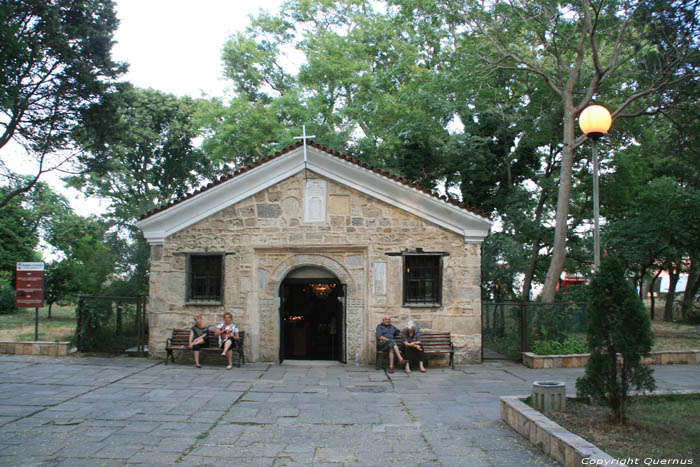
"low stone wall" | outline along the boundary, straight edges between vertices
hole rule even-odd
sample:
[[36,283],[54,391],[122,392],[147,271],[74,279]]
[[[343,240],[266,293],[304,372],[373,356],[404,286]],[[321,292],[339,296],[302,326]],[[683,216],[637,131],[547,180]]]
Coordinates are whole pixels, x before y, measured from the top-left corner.
[[0,354],[32,355],[59,356],[67,356],[71,351],[71,343],[67,341],[58,342],[54,341],[22,341],[18,342],[10,341],[0,341]]
[[540,448],[548,455],[566,467],[590,465],[620,466],[619,462],[595,446],[579,436],[571,433],[539,412],[523,402],[528,396],[507,396],[501,398],[501,419],[521,435]]
[[[585,366],[589,358],[590,354],[551,355],[539,355],[529,352],[522,352],[523,363],[526,367],[536,369],[559,368],[581,368]],[[651,352],[649,357],[644,357],[642,361],[644,365],[690,364],[700,364],[700,350],[683,350],[679,351],[665,351]]]

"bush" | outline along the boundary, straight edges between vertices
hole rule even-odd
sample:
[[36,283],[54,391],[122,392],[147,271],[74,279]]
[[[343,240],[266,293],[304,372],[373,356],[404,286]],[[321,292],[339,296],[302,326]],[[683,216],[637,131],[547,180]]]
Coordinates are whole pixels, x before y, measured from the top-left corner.
[[0,284],[0,314],[9,314],[13,313],[17,311],[15,304],[15,289],[9,284],[4,285]]
[[589,350],[588,345],[575,337],[571,335],[566,337],[563,341],[549,340],[538,340],[533,343],[532,348],[533,353],[540,355],[561,355],[587,353]]
[[[76,336],[74,340],[79,351],[91,351],[100,349],[104,343],[109,342],[114,334],[114,330],[112,320],[112,302],[106,300],[102,301],[94,300],[84,302],[82,313],[82,318],[79,327],[76,327]],[[76,318],[79,318],[80,308],[76,309]]]
[[621,261],[611,257],[605,257],[599,271],[594,275],[591,285],[591,303],[588,322],[588,343],[591,349],[591,355],[586,366],[585,375],[577,380],[576,386],[578,396],[606,403],[613,411],[614,419],[620,423],[626,423],[625,413],[628,394],[631,389],[642,390],[652,390],[656,387],[652,369],[641,365],[641,357],[650,353],[653,343],[653,337],[649,317],[642,302],[631,285],[625,278],[625,268]]

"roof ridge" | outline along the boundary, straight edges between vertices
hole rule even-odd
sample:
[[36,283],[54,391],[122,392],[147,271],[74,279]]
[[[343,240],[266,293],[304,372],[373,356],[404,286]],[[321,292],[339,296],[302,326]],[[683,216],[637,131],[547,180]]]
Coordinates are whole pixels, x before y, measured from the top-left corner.
[[[445,195],[441,195],[414,182],[376,167],[333,149],[308,139],[307,144],[328,154],[354,164],[421,192],[479,216],[491,220],[491,215]],[[137,219],[140,221],[166,210],[191,198],[271,161],[284,155],[302,146],[304,142],[298,142],[259,160],[232,172],[221,176],[217,179],[203,186],[164,205],[148,211]]]

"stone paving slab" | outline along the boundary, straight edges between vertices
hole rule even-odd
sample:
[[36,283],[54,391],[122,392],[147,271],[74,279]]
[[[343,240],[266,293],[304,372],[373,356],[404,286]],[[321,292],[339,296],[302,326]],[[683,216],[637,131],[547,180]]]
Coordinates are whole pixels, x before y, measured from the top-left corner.
[[[565,381],[568,394],[575,394],[575,381],[583,369],[533,370],[511,362],[489,362],[453,370],[429,368],[427,374],[377,371],[370,366],[249,364],[226,372],[223,366],[208,365],[201,369],[179,364],[163,365],[162,361],[131,358],[64,358],[0,355],[0,465],[85,466],[102,465],[171,465],[334,466],[343,465],[496,466],[553,465],[553,461],[500,421],[500,396],[529,394],[533,380]],[[657,367],[654,372],[660,389],[700,389],[700,366]]]

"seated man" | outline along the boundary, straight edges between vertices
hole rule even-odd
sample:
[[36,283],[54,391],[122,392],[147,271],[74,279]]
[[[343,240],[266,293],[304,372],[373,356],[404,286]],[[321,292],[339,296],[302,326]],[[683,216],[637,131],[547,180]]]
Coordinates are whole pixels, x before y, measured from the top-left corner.
[[398,358],[399,365],[403,365],[404,361],[399,351],[398,345],[395,342],[395,336],[400,333],[399,329],[391,324],[391,318],[387,315],[385,315],[381,323],[377,327],[376,331],[377,345],[377,349],[381,351],[389,351],[389,373],[394,373],[394,356]]

